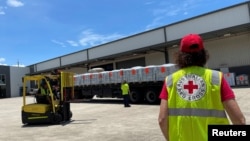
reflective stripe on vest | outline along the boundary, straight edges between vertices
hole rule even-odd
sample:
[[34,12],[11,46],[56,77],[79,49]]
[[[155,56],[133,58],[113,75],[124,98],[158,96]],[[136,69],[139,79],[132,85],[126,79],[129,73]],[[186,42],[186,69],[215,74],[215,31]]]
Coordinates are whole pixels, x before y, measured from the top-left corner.
[[[220,81],[220,79],[219,72],[217,71],[212,70],[212,84],[217,85],[219,85]],[[172,86],[173,82],[172,74],[168,76],[167,79],[167,85],[168,87]]]
[[172,74],[168,76],[167,79],[167,85],[168,87],[172,86],[173,81],[172,76]]
[[179,108],[177,109],[169,108],[169,112],[168,110],[169,115],[174,116],[192,116],[209,117],[225,118],[227,117],[225,112],[223,111],[225,110],[218,110],[206,109],[202,109],[186,108]]
[[219,72],[217,71],[212,70],[212,84],[217,85],[221,84],[220,83],[220,79]]

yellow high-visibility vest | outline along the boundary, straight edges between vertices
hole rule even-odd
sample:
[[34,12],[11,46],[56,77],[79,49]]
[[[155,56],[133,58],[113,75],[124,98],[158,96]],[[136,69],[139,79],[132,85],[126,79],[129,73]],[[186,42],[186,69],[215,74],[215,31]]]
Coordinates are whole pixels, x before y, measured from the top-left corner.
[[49,94],[49,90],[47,88],[47,92],[44,88],[41,87],[40,89],[41,91],[41,95],[48,95]]
[[129,86],[126,82],[125,84],[121,84],[122,95],[127,95],[129,92]]
[[203,68],[196,66],[184,68],[166,77],[168,94],[168,104],[169,126],[169,141],[207,141],[208,132],[208,124],[230,124],[228,119],[221,100],[221,96],[220,92],[221,88],[222,73],[218,71]]

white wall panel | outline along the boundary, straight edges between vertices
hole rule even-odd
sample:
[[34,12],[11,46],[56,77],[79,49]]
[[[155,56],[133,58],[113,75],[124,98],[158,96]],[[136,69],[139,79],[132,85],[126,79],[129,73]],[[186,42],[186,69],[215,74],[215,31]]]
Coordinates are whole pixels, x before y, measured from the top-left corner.
[[175,52],[177,52],[179,48],[180,47],[172,47],[168,49],[168,52],[169,58],[168,58],[170,63],[175,63],[174,56]]
[[248,23],[250,22],[248,5],[246,3],[245,5],[241,5],[213,13],[199,17],[192,19],[179,23],[168,26],[166,28],[167,41],[171,41],[173,40],[180,39],[184,35],[190,33],[204,33],[212,31],[226,28]]
[[57,59],[53,59],[45,62],[39,63],[36,65],[37,69],[37,71],[40,71],[53,68],[60,67],[60,58],[55,58]]
[[11,97],[15,97],[20,96],[20,87],[22,87],[22,77],[29,73],[30,73],[29,70],[29,68],[27,67],[10,67],[10,81],[11,85],[10,89]]
[[164,35],[164,29],[162,28],[160,29],[148,32],[135,36],[114,42],[107,44],[94,48],[89,49],[89,59],[94,59],[100,57],[111,55],[122,52],[130,51],[131,50],[138,49],[149,46],[159,44],[165,42]]
[[235,36],[228,38],[206,42],[205,45],[210,54],[210,58],[207,65],[212,68],[228,67],[232,67],[249,65],[250,63],[250,57],[249,53],[250,49],[250,34],[244,34],[246,35],[236,36]]
[[153,65],[160,65],[165,64],[165,56],[163,52],[156,52],[158,53],[154,53],[148,54],[145,56],[146,66]]
[[87,61],[87,50],[79,52],[78,52],[71,54],[61,57],[61,65],[66,65],[79,62],[83,61]]

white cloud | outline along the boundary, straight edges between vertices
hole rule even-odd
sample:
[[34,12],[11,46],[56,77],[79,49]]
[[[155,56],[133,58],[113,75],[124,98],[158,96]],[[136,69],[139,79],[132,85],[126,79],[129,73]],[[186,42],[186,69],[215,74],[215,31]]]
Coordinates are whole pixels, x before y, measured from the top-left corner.
[[149,30],[160,25],[161,24],[161,20],[165,17],[159,17],[161,16],[157,17],[154,19],[153,20],[150,24],[146,26],[146,30]]
[[119,34],[103,35],[98,34],[94,33],[90,30],[86,30],[82,32],[81,38],[79,42],[82,46],[93,46],[109,42],[123,37],[125,36]]
[[18,67],[27,67],[25,65],[21,64],[16,64],[11,66]]
[[[102,44],[118,39],[124,37],[123,35],[117,34],[103,35],[95,33],[94,33],[89,29],[84,31],[83,31],[78,42],[77,41],[69,40],[66,41],[70,46],[75,47],[82,46],[87,47],[91,47]],[[55,40],[51,40],[52,42],[61,46],[62,47],[66,47],[66,43]]]
[[18,0],[7,0],[7,2],[6,2],[8,6],[13,7],[20,7],[24,5],[25,4]]
[[146,27],[147,30],[160,26],[167,24],[166,21],[170,21],[168,20],[172,18],[177,19],[175,18],[181,15],[188,15],[190,10],[195,8],[198,7],[201,1],[202,0],[184,0],[180,3],[178,3],[171,1],[165,1],[161,2],[158,6],[158,8],[154,9],[152,14],[153,14],[154,18],[155,17],[152,22],[148,25]]
[[5,63],[5,58],[0,58],[0,65],[6,65],[7,66],[6,62],[5,64],[4,61]]
[[5,12],[0,10],[0,15],[5,15]]
[[0,63],[0,65],[7,66],[8,66],[8,65],[4,63]]
[[76,47],[79,46],[77,42],[70,40],[66,41],[72,46]]
[[5,58],[0,58],[0,63],[3,62],[5,62]]
[[156,2],[152,1],[149,1],[144,3],[146,4],[144,5],[150,5]]
[[[4,58],[0,58],[0,65],[8,66],[9,65],[5,63],[6,59]],[[17,64],[12,65],[10,66],[21,67],[27,67],[25,65],[20,63],[19,61]]]
[[6,7],[0,6],[0,15],[5,15],[5,11],[4,10],[8,8]]
[[62,42],[55,40],[51,40],[52,42],[61,46],[62,47],[66,47],[66,45]]

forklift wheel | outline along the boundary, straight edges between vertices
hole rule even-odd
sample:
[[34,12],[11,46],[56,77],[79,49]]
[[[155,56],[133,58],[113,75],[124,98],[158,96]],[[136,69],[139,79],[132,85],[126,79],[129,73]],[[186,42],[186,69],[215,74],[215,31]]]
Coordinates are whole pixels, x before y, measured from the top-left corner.
[[62,115],[57,113],[55,113],[53,121],[54,124],[58,124],[61,123],[62,119]]
[[70,111],[69,119],[71,119],[73,115],[72,111]]

